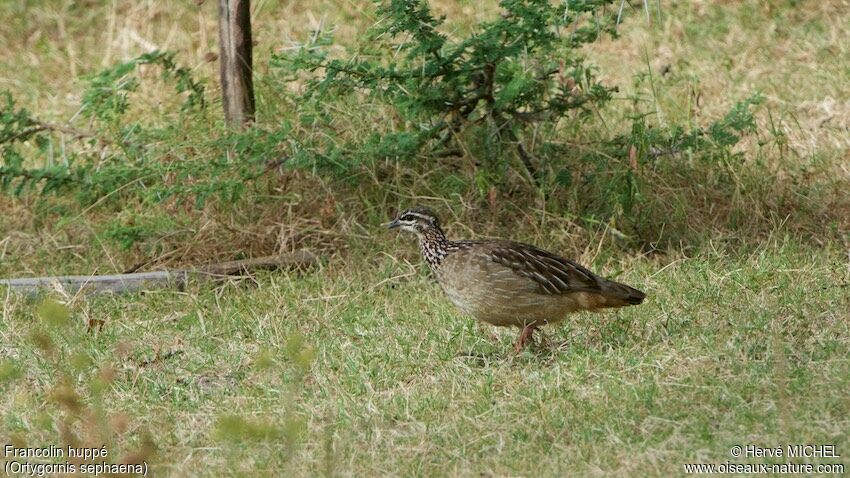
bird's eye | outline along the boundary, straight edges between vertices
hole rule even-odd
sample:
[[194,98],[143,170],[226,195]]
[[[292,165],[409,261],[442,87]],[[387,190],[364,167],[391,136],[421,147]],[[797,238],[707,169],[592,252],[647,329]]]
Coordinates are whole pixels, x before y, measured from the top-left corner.
[[399,219],[402,221],[414,221],[414,219],[413,215],[409,214],[405,214]]

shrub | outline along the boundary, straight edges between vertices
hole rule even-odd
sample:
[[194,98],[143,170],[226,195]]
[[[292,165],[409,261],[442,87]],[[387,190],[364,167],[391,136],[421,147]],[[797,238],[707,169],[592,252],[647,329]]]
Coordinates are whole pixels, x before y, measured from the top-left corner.
[[[327,32],[317,32],[310,41],[291,53],[276,55],[272,60],[291,80],[309,77],[304,95],[299,102],[317,125],[328,125],[334,116],[324,105],[336,103],[341,96],[353,94],[375,98],[391,106],[404,123],[402,132],[370,135],[365,143],[369,154],[392,159],[409,159],[424,148],[437,152],[471,129],[486,136],[490,142],[515,144],[520,158],[530,173],[536,170],[531,153],[523,143],[525,133],[534,125],[542,125],[551,132],[572,111],[579,120],[609,100],[614,89],[598,82],[578,51],[583,44],[595,41],[603,34],[615,35],[616,11],[606,8],[614,0],[579,0],[554,4],[547,0],[501,0],[501,15],[495,20],[481,23],[466,37],[453,40],[439,30],[446,19],[434,17],[426,1],[391,0],[378,6],[379,21],[367,34],[358,51],[346,59],[330,59],[326,47],[333,41]],[[361,150],[348,144],[347,150]]]
[[[156,52],[116,65],[89,78],[80,109],[91,130],[49,124],[17,106],[7,92],[0,116],[0,191],[22,196],[28,192],[73,194],[81,204],[111,204],[126,209],[128,197],[146,206],[172,199],[202,208],[209,198],[219,198],[226,208],[244,196],[261,203],[263,180],[272,170],[302,169],[338,185],[364,176],[380,178],[376,165],[422,172],[455,160],[455,168],[429,185],[437,196],[474,195],[488,201],[497,187],[526,203],[542,199],[546,208],[597,224],[604,223],[648,243],[653,230],[672,218],[660,207],[648,214],[644,207],[653,180],[636,172],[670,158],[698,156],[704,162],[722,162],[733,156],[732,147],[756,126],[749,108],[760,101],[758,95],[738,103],[725,117],[707,126],[657,126],[638,98],[614,128],[595,128],[590,122],[613,97],[617,87],[600,83],[591,64],[582,56],[581,47],[606,35],[616,36],[617,11],[614,0],[575,0],[553,3],[547,0],[501,0],[499,13],[459,38],[446,34],[446,19],[433,16],[426,0],[387,0],[377,3],[378,20],[355,49],[342,57],[331,55],[332,34],[317,31],[307,43],[271,56],[272,74],[255,83],[270,89],[258,98],[288,101],[292,110],[259,111],[260,122],[241,132],[217,127],[207,114],[203,83],[177,64],[173,53]],[[142,66],[161,70],[161,81],[172,87],[179,104],[169,116],[149,115],[140,119],[129,113],[139,87],[151,76],[138,74]],[[159,221],[114,220],[104,235],[126,250],[159,234]],[[58,133],[77,139],[76,147],[64,148],[62,158],[53,157]],[[357,191],[359,202],[386,201],[386,190]],[[460,167],[462,161],[475,162],[474,177]],[[518,171],[523,185],[506,184]]]

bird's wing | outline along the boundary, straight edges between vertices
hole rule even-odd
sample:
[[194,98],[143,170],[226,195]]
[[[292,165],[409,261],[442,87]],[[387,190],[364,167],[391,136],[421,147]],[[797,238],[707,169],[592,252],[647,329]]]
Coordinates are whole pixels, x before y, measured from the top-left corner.
[[587,269],[575,262],[558,256],[530,245],[520,243],[506,242],[495,246],[490,250],[488,256],[494,262],[509,268],[516,274],[531,280],[538,284],[537,293],[555,295],[576,292],[601,292],[605,280],[597,276]]

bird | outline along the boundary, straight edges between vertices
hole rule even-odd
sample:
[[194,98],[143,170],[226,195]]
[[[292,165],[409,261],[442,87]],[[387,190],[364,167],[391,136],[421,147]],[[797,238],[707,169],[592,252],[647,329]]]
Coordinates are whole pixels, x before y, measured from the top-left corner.
[[449,240],[443,230],[439,218],[432,210],[424,207],[413,207],[402,211],[385,226],[415,234],[418,238],[420,252],[444,292],[457,308],[478,320],[497,326],[515,326],[521,329],[515,345],[515,352],[519,354],[532,339],[534,331],[543,325],[561,322],[572,312],[591,311],[642,304],[646,296],[644,292],[630,286],[603,278],[576,262],[528,244],[506,240]]

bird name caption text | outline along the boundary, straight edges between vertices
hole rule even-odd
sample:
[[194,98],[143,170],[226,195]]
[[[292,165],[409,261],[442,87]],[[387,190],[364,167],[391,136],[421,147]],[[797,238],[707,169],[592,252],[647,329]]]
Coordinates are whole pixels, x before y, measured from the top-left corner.
[[88,447],[60,446],[52,445],[41,447],[17,447],[13,445],[7,444],[3,446],[4,470],[7,475],[42,476],[51,476],[59,474],[77,474],[97,476],[107,474],[138,474],[146,476],[148,471],[148,466],[146,462],[136,463],[111,463],[107,461],[109,453],[106,447]]

